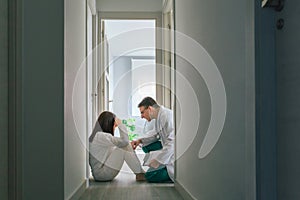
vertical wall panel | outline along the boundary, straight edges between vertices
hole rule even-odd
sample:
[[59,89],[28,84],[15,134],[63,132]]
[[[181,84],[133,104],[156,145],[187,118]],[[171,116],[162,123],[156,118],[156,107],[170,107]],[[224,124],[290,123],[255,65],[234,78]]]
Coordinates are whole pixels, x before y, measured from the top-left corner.
[[284,28],[276,31],[277,79],[278,85],[277,93],[278,101],[277,105],[278,113],[277,121],[278,135],[278,146],[277,150],[278,154],[278,158],[277,162],[278,166],[277,174],[278,178],[278,182],[277,186],[278,192],[278,200],[289,200],[300,199],[300,192],[299,188],[300,182],[300,161],[299,157],[300,149],[299,140],[300,142],[300,136],[299,132],[300,128],[300,59],[300,25],[299,21],[300,17],[300,2],[296,0],[285,1],[284,9],[276,14],[276,20],[280,19],[280,18],[284,20]]
[[0,178],[0,199],[8,199],[8,0],[0,0]]
[[64,199],[64,157],[64,93],[64,2],[60,0],[44,1],[24,0],[23,5],[22,56],[22,89],[23,111],[22,115],[23,119],[22,135],[23,143],[22,149],[23,163],[23,199],[58,199],[56,200]]
[[260,2],[256,0],[255,26],[256,64],[255,70],[256,80],[256,144],[257,188],[257,196],[258,200],[262,199],[276,199],[276,83],[275,42],[275,10],[271,8],[261,8]]

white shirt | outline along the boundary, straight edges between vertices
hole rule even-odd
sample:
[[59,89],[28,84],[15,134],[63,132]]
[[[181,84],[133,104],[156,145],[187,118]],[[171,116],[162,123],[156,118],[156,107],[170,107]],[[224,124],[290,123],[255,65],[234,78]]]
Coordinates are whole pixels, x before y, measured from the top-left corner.
[[103,132],[97,132],[92,142],[89,143],[90,154],[89,159],[91,160],[89,160],[93,175],[99,174],[101,169],[103,168],[104,164],[109,156],[112,154],[113,150],[117,147],[121,148],[126,147],[129,143],[129,141],[126,127],[124,124],[120,124],[118,127],[120,131],[120,137],[115,137],[109,133]]
[[160,139],[161,139],[162,147],[164,147],[160,150],[150,152],[145,161],[144,165],[149,165],[150,163],[149,162],[153,159],[157,160],[159,163],[165,165],[167,168],[168,174],[170,178],[174,181],[174,160],[175,162],[174,153],[175,137],[174,133],[173,118],[173,112],[169,109],[165,108],[161,105],[160,107],[157,118],[155,124],[155,128],[147,133],[150,137],[141,138],[142,142],[145,146],[154,142]]

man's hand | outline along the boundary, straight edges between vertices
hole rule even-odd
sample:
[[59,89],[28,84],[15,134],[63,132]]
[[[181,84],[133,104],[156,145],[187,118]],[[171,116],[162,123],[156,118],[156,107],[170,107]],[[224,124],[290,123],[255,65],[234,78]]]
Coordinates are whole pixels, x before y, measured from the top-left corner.
[[131,145],[134,150],[135,150],[137,146],[141,143],[141,141],[139,138],[138,140],[132,141],[131,140]]
[[157,160],[153,159],[152,161],[151,159],[149,166],[156,169],[157,168],[161,165],[160,164]]

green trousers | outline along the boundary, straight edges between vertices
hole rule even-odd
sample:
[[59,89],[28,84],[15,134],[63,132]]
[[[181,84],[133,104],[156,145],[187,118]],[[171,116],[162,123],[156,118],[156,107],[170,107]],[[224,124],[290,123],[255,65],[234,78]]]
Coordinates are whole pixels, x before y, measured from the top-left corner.
[[[145,174],[145,177],[148,182],[158,183],[163,182],[172,182],[168,174],[166,166],[162,165],[161,164],[158,168],[154,168],[150,167]],[[162,149],[162,145],[160,141],[158,141],[145,146],[142,147],[142,148],[145,153],[149,153],[150,151],[154,151]]]

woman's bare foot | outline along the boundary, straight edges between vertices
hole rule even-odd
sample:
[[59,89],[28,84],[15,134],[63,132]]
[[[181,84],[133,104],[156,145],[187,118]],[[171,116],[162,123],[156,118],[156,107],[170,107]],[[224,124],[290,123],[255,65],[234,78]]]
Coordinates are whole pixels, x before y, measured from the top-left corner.
[[143,173],[140,173],[136,174],[136,181],[146,181],[145,174]]

